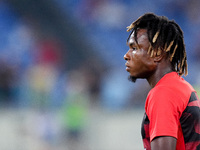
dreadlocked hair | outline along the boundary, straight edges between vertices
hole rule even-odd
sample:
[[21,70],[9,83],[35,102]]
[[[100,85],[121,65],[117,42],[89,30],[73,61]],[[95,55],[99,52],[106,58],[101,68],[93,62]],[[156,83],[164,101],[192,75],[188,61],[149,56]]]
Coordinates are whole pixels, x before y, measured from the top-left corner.
[[148,53],[151,57],[160,55],[162,51],[164,51],[169,54],[169,59],[172,65],[173,70],[176,71],[181,77],[184,73],[185,77],[188,73],[187,66],[187,59],[184,41],[183,36],[183,32],[179,26],[175,21],[167,20],[169,19],[164,16],[158,16],[152,13],[147,13],[140,17],[129,26],[127,28],[127,32],[131,31],[131,32],[127,40],[127,43],[130,38],[131,35],[134,31],[134,36],[136,43],[137,44],[138,44],[137,39],[137,30],[140,29],[145,29],[147,30],[148,38],[150,46],[149,45]]

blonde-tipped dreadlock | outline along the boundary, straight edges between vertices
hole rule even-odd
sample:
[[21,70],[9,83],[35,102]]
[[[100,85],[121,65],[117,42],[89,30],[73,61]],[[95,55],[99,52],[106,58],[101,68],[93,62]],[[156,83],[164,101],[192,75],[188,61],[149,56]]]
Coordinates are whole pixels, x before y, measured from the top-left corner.
[[147,53],[152,57],[157,55],[157,56],[161,54],[162,50],[169,54],[169,59],[172,65],[174,71],[175,71],[180,75],[186,74],[185,75],[185,77],[188,73],[187,66],[187,59],[184,41],[183,37],[183,33],[181,29],[178,24],[173,21],[167,20],[169,19],[163,16],[158,16],[152,13],[147,13],[140,17],[129,26],[127,28],[127,32],[131,31],[131,32],[127,40],[128,41],[132,33],[134,32],[134,37],[137,45],[137,30],[142,28],[143,29],[147,29],[147,31],[149,42],[150,45]]

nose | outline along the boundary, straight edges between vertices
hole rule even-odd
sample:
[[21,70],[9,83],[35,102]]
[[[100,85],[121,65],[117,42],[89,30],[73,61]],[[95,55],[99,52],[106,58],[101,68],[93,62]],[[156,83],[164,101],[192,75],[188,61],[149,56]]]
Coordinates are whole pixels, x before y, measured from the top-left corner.
[[129,60],[129,58],[128,51],[124,56],[124,60],[127,60],[125,61]]

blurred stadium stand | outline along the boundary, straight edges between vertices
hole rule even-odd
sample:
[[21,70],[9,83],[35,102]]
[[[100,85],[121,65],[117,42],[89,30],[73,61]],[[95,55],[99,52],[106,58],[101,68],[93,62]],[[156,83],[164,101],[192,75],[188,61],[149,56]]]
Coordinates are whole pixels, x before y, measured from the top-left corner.
[[106,150],[119,149],[129,150],[133,149],[137,150],[142,149],[142,145],[139,130],[142,117],[145,98],[150,88],[146,81],[140,80],[135,84],[130,83],[127,79],[128,74],[125,70],[123,56],[127,50],[126,39],[130,33],[125,32],[127,26],[145,12],[153,12],[159,15],[165,15],[170,19],[174,19],[183,28],[189,67],[189,74],[186,78],[196,89],[199,95],[200,89],[200,72],[199,68],[200,60],[199,44],[200,34],[200,17],[198,13],[200,6],[200,1],[196,0],[162,0],[85,0],[1,0],[0,3],[0,80],[0,98],[1,118],[0,129],[1,133],[0,140],[0,149],[11,150],[46,150],[74,150],[84,149],[87,150]]

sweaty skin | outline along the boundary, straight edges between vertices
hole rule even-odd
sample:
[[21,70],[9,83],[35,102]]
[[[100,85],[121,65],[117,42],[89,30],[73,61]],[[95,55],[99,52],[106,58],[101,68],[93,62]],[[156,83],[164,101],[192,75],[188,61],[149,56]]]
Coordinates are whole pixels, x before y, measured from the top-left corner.
[[134,39],[133,33],[131,36],[129,41],[128,42],[129,49],[127,53],[124,56],[125,61],[126,59],[126,69],[130,74],[132,76],[138,78],[146,78],[153,74],[153,73],[155,70],[156,65],[154,61],[147,53],[147,51],[149,47],[149,43],[146,31],[147,30],[141,29],[139,33],[138,31],[138,36],[137,41],[138,39],[138,46],[136,43]]
[[[137,35],[138,46],[134,38],[134,31],[132,34],[128,42],[129,49],[127,53],[123,56],[126,61],[126,69],[130,74],[130,76],[137,78],[142,78],[146,79],[152,88],[153,88],[160,79],[166,74],[170,72],[172,72],[172,67],[167,55],[164,51],[159,56],[155,56],[151,57],[150,56],[147,52],[149,47],[149,42],[146,29],[139,29]],[[161,137],[157,137],[152,140],[151,145],[151,150],[174,150],[176,149],[176,145],[177,139],[173,137],[167,136],[163,136]]]

